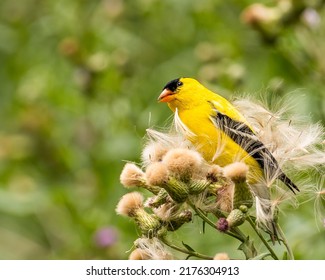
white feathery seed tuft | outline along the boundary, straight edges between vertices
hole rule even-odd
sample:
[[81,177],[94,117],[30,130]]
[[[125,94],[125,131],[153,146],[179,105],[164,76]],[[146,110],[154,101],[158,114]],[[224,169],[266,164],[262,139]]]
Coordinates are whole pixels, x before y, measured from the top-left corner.
[[268,199],[263,199],[256,196],[255,199],[256,214],[256,218],[257,224],[261,224],[265,226],[266,228],[270,228],[269,223],[273,221],[274,213],[274,209],[272,206],[272,201]]
[[142,156],[142,164],[143,162],[144,166],[147,166],[152,163],[162,161],[163,156],[167,153],[168,149],[168,147],[167,145],[163,145],[161,142],[149,141],[143,150],[142,153],[141,158]]
[[322,126],[318,124],[310,124],[307,122],[293,120],[285,117],[286,108],[282,107],[278,112],[273,113],[260,104],[258,104],[248,99],[234,101],[235,107],[241,112],[252,126],[260,141],[268,148],[279,163],[280,167],[285,163],[289,163],[294,169],[314,167],[317,165],[321,165],[325,164],[325,153],[324,146],[321,144],[324,140],[325,135]]
[[131,260],[150,260],[150,256],[148,256],[146,251],[142,249],[138,248],[137,248],[130,253],[132,254],[130,254],[128,259]]
[[172,148],[178,147],[182,147],[186,148],[192,146],[190,142],[183,137],[185,136],[176,133],[171,130],[170,132],[166,133],[162,132],[152,129],[148,129],[146,130],[149,141],[158,143],[164,147],[168,150]]
[[138,238],[135,242],[135,246],[140,249],[141,249],[144,254],[151,260],[172,260],[173,258],[172,254],[168,251],[166,247],[158,238],[155,237],[150,239],[148,238]]
[[178,110],[177,107],[174,116],[174,128],[176,132],[177,133],[183,135],[186,137],[192,137],[196,135],[181,121],[181,120],[178,114]]

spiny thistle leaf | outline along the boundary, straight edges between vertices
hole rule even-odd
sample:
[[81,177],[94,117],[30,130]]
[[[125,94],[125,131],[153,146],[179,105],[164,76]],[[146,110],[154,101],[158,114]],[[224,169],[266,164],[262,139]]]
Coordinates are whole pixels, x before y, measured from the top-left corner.
[[182,245],[188,250],[191,252],[195,252],[195,250],[187,244],[185,244],[182,240]]
[[253,241],[250,241],[248,236],[247,238],[238,248],[238,250],[242,250],[246,257],[246,259],[251,259],[257,256],[257,252],[254,246]]

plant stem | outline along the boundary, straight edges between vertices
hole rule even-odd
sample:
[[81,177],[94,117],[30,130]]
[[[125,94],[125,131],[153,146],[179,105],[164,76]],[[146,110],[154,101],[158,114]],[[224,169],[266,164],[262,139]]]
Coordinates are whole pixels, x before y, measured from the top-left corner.
[[179,247],[171,243],[164,238],[159,239],[166,245],[173,249],[186,254],[190,256],[194,256],[201,259],[212,260],[213,258],[209,256],[199,253],[195,251],[190,251],[186,249]]
[[[197,208],[194,204],[188,201],[188,203],[199,217],[201,218],[208,224],[215,229],[216,229],[215,223],[210,220],[204,213],[201,209]],[[245,242],[246,238],[242,233],[237,231],[238,230],[234,230],[232,231],[228,231],[224,233],[228,235],[229,235],[241,241],[241,242]]]
[[279,233],[281,237],[282,241],[286,248],[288,253],[288,256],[290,260],[294,260],[294,256],[292,251],[283,232],[281,228],[277,222],[275,225],[276,229]]
[[255,224],[252,220],[250,216],[247,216],[247,220],[250,224],[256,233],[267,248],[268,249],[270,253],[273,258],[273,259],[278,260],[278,257],[277,256],[269,244],[265,239],[260,233],[257,229]]
[[237,227],[233,227],[235,228],[231,228],[230,231],[229,231],[225,233],[230,233],[235,234],[239,237],[241,238],[239,239],[241,242],[245,242],[247,238],[243,232]]

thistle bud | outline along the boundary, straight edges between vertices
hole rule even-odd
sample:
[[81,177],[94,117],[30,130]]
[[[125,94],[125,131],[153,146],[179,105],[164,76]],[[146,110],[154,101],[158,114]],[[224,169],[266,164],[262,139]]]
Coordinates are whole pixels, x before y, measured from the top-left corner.
[[176,149],[169,150],[165,156],[164,155],[163,162],[166,164],[167,168],[173,176],[185,182],[189,181],[192,176],[200,170],[203,160],[201,156],[198,152],[191,150],[183,148],[174,148]]
[[190,195],[191,194],[195,194],[194,195],[202,193],[205,190],[209,187],[210,183],[206,180],[194,180],[190,182],[189,182],[188,186]]
[[242,211],[238,209],[235,209],[231,211],[227,218],[227,220],[229,228],[234,227],[241,225],[245,222],[246,218],[246,214],[242,212]]
[[178,203],[181,203],[185,201],[188,197],[189,193],[188,186],[183,182],[173,177],[170,177],[166,184],[162,186],[168,193],[173,200]]
[[164,189],[160,189],[159,193],[155,196],[149,199],[146,205],[151,208],[156,208],[160,206],[166,202],[168,198],[168,194],[166,190]]
[[245,205],[241,205],[239,208],[239,210],[243,212],[243,213],[247,213],[248,211],[248,207]]
[[248,207],[249,208],[251,208],[253,204],[253,196],[248,184],[247,185],[246,178],[248,170],[248,166],[243,163],[239,162],[236,162],[225,167],[224,170],[224,175],[231,179],[235,184],[234,188],[233,197],[233,209],[237,209],[239,206],[244,205]]
[[141,230],[143,234],[150,238],[151,238],[158,235],[158,231],[161,235],[163,232],[159,230],[161,230],[161,222],[157,216],[156,215],[147,213],[144,208],[139,208],[136,213],[134,217],[135,221]]
[[170,231],[175,231],[180,228],[183,224],[190,222],[192,219],[192,212],[189,210],[184,210],[167,222],[167,230]]

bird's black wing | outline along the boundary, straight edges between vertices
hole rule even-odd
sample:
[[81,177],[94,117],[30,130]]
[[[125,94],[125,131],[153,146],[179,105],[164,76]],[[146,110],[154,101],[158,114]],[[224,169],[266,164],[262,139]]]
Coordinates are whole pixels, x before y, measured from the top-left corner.
[[234,120],[226,115],[221,113],[214,108],[215,114],[211,117],[215,125],[257,161],[261,168],[268,173],[271,177],[275,177],[285,183],[289,188],[292,192],[299,191],[298,187],[283,173],[279,166],[277,161],[269,150],[265,146],[257,137],[250,127],[245,124],[245,123]]

